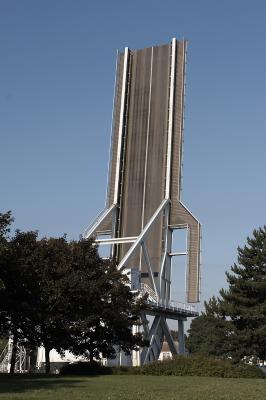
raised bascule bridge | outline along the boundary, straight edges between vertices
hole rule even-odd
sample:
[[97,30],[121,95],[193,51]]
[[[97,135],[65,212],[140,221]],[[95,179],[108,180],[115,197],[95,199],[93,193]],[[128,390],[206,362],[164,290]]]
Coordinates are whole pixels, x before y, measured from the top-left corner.
[[[183,138],[186,53],[187,41],[172,39],[171,43],[138,50],[132,50],[126,47],[123,53],[118,52],[117,59],[110,162],[106,207],[84,233],[85,238],[94,237],[99,245],[110,244],[110,256],[116,260],[119,270],[125,270],[131,281],[132,287],[148,294],[147,307],[142,316],[142,327],[144,334],[150,341],[150,346],[132,354],[132,365],[144,364],[158,359],[165,337],[174,356],[177,352],[166,321],[170,319],[178,321],[179,344],[179,353],[185,353],[184,334],[184,320],[198,315],[192,303],[199,303],[200,265],[200,223],[181,201],[182,152]],[[186,289],[187,305],[171,300],[171,272],[172,258],[181,255],[187,256],[186,278]],[[173,231],[177,229],[185,229],[187,233],[187,250],[183,253],[176,252],[172,247]]]

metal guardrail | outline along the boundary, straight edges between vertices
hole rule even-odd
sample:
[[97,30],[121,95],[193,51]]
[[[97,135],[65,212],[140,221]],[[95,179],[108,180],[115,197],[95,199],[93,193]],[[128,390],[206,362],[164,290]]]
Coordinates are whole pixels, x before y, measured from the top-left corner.
[[109,208],[105,208],[99,213],[95,219],[91,221],[87,228],[85,230],[83,234],[83,237],[86,238],[90,237],[95,231],[100,224],[106,219],[116,206],[114,204]]
[[148,294],[148,299],[151,299],[151,301],[157,303],[159,302],[159,298],[158,297],[154,291],[150,286],[144,283],[141,283],[141,294],[146,295],[144,294]]
[[150,305],[152,306],[156,306],[156,308],[161,309],[165,311],[173,312],[177,312],[181,314],[183,314],[187,316],[198,316],[198,311],[197,311],[194,309],[189,307],[189,305],[185,305],[185,307],[181,305],[183,303],[180,303],[179,307],[178,305],[174,306],[170,303],[169,304],[157,303],[153,303],[149,302]]
[[198,315],[198,310],[196,306],[195,305],[179,302],[180,301],[171,300],[168,302],[160,302],[159,298],[150,286],[144,283],[141,283],[141,289],[140,291],[142,295],[148,294],[148,297],[147,301],[151,306],[155,306],[159,308],[161,308],[165,310],[175,311],[179,312],[183,314],[190,313],[194,315]]

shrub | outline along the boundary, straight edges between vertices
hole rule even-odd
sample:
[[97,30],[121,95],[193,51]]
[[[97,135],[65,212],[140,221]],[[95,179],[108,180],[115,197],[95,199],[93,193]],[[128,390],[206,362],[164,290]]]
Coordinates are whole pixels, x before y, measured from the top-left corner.
[[254,366],[245,364],[240,364],[236,365],[227,360],[197,356],[178,356],[173,359],[160,362],[160,361],[155,362],[142,366],[139,372],[146,375],[156,375],[197,376],[199,376],[233,378],[264,378],[264,373],[258,368]]
[[107,375],[112,373],[112,372],[111,368],[103,366],[96,362],[75,362],[77,363],[73,363],[63,366],[60,370],[60,374],[63,375]]

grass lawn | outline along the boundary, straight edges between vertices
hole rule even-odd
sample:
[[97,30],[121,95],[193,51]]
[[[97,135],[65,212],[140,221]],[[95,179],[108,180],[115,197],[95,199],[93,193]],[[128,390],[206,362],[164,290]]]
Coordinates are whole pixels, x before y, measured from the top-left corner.
[[41,376],[32,376],[20,375],[12,377],[5,375],[0,375],[0,400],[29,400],[33,399],[44,400],[78,400],[93,399],[116,400],[120,399],[131,400],[155,400],[159,399],[166,400],[174,399],[183,400],[226,400],[241,400],[246,399],[251,400],[255,399],[262,400],[266,400],[266,380],[258,379],[236,379],[197,377],[152,376],[122,375],[91,377],[67,377],[53,376],[49,377]]

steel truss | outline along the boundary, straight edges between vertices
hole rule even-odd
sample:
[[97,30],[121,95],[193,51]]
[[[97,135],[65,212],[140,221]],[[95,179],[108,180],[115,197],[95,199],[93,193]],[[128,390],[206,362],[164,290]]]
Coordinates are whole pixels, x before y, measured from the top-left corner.
[[[97,230],[100,224],[104,222],[104,218],[97,217],[95,221],[85,232],[84,237],[88,238],[96,235],[95,242],[100,245],[109,245],[113,246],[123,243],[132,243],[130,248],[119,263],[117,269],[122,270],[127,267],[127,264],[133,254],[138,248],[142,248],[144,258],[146,263],[150,282],[150,286],[142,283],[142,292],[149,294],[147,308],[141,317],[143,328],[145,338],[149,340],[150,346],[141,350],[140,355],[135,356],[135,365],[144,364],[157,360],[161,351],[163,341],[164,337],[168,343],[172,355],[178,355],[174,342],[167,324],[166,319],[171,319],[178,320],[179,348],[179,354],[185,354],[184,325],[184,321],[189,317],[194,317],[198,315],[192,306],[182,305],[178,307],[173,307],[170,301],[171,285],[171,260],[173,256],[183,255],[188,253],[172,253],[172,234],[174,229],[188,229],[187,225],[182,226],[171,227],[167,224],[164,230],[165,249],[162,257],[162,261],[159,278],[159,283],[156,284],[154,277],[153,269],[147,247],[146,242],[149,232],[159,217],[163,214],[166,223],[169,217],[170,199],[165,199],[157,209],[138,237],[114,238],[100,238],[101,235],[97,235]],[[110,214],[115,213],[117,205],[113,205],[110,209],[101,214],[108,218]],[[148,323],[148,316],[154,316],[154,320],[150,329]],[[107,232],[101,233],[105,235]]]
[[[13,347],[13,339],[9,337],[7,344],[0,355],[0,372],[5,373],[9,373],[11,364],[11,359]],[[28,372],[27,369],[27,354],[26,350],[24,346],[18,346],[17,349],[15,364],[15,372],[20,373]]]

